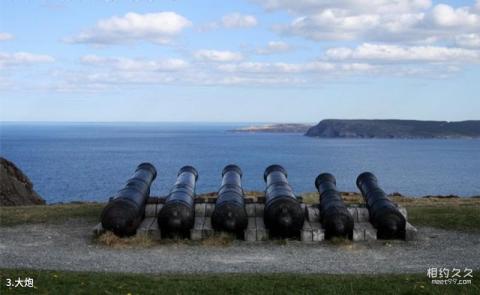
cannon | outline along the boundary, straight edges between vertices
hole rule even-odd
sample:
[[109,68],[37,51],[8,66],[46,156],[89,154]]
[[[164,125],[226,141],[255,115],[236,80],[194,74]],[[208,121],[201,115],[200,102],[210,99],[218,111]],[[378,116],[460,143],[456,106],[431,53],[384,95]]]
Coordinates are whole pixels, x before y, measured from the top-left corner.
[[134,174],[127,182],[124,188],[117,192],[115,196],[108,203],[101,213],[101,222],[104,229],[111,231],[118,236],[130,236],[135,234],[137,229],[145,215],[145,206],[150,194],[150,187],[157,174],[155,167],[149,163],[142,163],[137,168]]
[[215,208],[212,214],[211,221],[212,219],[212,225],[214,229],[235,233],[241,233],[248,226],[248,219],[245,208],[244,193],[242,187],[242,171],[237,165],[227,165],[222,172],[222,183],[218,192],[218,196],[215,204]]
[[332,174],[326,173],[318,175],[315,181],[315,185],[320,195],[320,202],[319,206],[320,212],[320,219],[322,226],[325,230],[325,238],[328,239],[332,237],[347,237],[351,239],[353,238],[353,232],[354,222],[353,218],[342,199],[340,192],[336,189],[336,179]]
[[177,234],[185,236],[188,236],[189,230],[194,226],[194,208],[195,188],[198,177],[198,173],[194,167],[190,166],[184,166],[178,172],[176,181],[165,201],[164,205],[158,214],[158,224],[162,234],[170,235],[171,234]]
[[361,192],[366,203],[366,206],[369,212],[370,221],[377,230],[377,238],[382,239],[405,239],[406,221],[405,217],[401,214],[396,205],[391,200],[387,198],[386,193],[379,187],[377,179],[373,173],[365,172],[358,176],[356,183]]
[[274,235],[285,237],[295,236],[299,234],[303,226],[305,213],[300,203],[297,199],[292,189],[287,180],[287,172],[281,165],[272,165],[267,167],[264,173],[264,179],[266,183],[265,197],[264,220],[266,226],[270,231]]

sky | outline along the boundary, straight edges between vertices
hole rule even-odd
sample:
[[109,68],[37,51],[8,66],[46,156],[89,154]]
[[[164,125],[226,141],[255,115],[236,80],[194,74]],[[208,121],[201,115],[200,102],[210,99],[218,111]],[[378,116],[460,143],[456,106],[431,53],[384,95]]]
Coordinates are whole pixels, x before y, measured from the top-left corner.
[[73,121],[77,122],[148,121],[233,122],[316,122],[328,118],[380,119],[385,118],[453,121],[480,119],[480,1],[380,0],[235,0],[231,1],[141,0],[122,1],[64,0],[50,1],[6,0],[0,2],[0,121]]

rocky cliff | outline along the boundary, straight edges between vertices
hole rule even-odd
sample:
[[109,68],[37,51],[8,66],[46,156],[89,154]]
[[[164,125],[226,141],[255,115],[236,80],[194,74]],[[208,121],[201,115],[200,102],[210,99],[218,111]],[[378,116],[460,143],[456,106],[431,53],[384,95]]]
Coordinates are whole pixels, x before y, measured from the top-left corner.
[[34,205],[45,204],[45,202],[33,189],[33,185],[26,175],[13,163],[4,158],[0,157],[0,206]]
[[399,120],[341,120],[330,119],[323,120],[318,124],[308,129],[305,135],[313,137],[334,138],[480,138],[480,121],[467,121],[457,122],[435,121]]

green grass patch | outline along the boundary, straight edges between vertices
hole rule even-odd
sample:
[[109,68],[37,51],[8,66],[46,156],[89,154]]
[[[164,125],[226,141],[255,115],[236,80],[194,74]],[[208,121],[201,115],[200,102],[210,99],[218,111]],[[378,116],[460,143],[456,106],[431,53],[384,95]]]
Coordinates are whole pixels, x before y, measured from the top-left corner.
[[[293,294],[479,294],[480,286],[478,282],[480,271],[473,274],[472,285],[432,285],[425,274],[391,275],[327,275],[323,274],[309,275],[281,274],[232,274],[210,275],[147,275],[108,273],[76,272],[44,271],[32,270],[0,270],[2,282],[0,289],[1,294],[130,294]],[[7,277],[13,280],[19,277],[24,278],[29,277],[34,279],[34,289],[28,288],[9,288],[5,286]]]
[[469,232],[480,232],[480,206],[476,205],[471,206],[465,205],[452,205],[448,206],[407,206],[408,218],[409,222],[416,226],[428,226],[450,230],[457,230]]
[[30,223],[60,223],[71,218],[82,218],[94,220],[98,220],[104,204],[90,203],[81,203],[81,204],[47,205],[28,206],[6,207],[0,207],[0,226],[9,226]]

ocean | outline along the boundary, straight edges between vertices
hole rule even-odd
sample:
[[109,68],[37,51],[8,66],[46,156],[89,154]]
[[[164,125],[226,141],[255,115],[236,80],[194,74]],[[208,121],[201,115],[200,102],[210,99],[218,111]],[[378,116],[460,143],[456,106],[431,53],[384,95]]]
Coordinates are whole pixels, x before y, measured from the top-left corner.
[[152,195],[166,195],[175,180],[177,171],[184,165],[193,165],[199,172],[197,193],[217,191],[221,180],[221,172],[224,166],[230,163],[238,164],[243,170],[244,190],[264,190],[263,172],[267,166],[274,163],[283,165],[288,170],[288,179],[296,193],[315,191],[314,180],[319,173],[330,172],[336,176],[338,188],[343,191],[357,191],[355,184],[356,177],[363,171],[370,171],[376,174],[382,187],[387,193],[396,192],[409,196],[440,195],[453,194],[463,196],[480,195],[480,140],[460,139],[456,140],[368,139],[327,139],[311,138],[298,134],[236,133],[228,130],[252,124],[188,123],[2,123],[0,129],[1,155],[15,163],[33,182],[35,190],[50,203],[76,201],[105,201],[117,191],[131,175],[140,162],[151,162],[157,169],[158,175],[152,187]]

